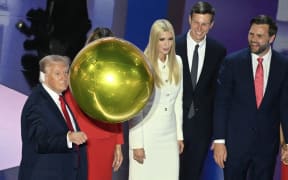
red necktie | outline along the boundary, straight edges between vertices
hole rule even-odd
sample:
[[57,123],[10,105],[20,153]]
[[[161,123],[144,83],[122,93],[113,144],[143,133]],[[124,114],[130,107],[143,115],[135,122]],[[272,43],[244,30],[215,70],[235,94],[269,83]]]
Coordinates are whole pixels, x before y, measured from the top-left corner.
[[66,122],[67,125],[69,130],[73,132],[74,130],[73,125],[72,127],[72,123],[67,110],[66,108],[66,104],[64,99],[62,95],[60,95],[59,98],[61,106],[62,111],[64,115]]
[[254,82],[255,88],[256,99],[257,107],[258,109],[260,105],[263,97],[264,85],[264,81],[263,66],[262,64],[263,58],[259,58],[257,59],[258,63],[256,70],[255,78]]
[[[61,106],[61,108],[65,118],[65,120],[69,130],[73,132],[74,130],[71,120],[66,107],[66,103],[64,97],[61,95],[60,94],[59,98]],[[80,156],[79,147],[78,145],[74,146],[76,147],[78,159],[77,157],[77,166],[79,166],[80,162]]]

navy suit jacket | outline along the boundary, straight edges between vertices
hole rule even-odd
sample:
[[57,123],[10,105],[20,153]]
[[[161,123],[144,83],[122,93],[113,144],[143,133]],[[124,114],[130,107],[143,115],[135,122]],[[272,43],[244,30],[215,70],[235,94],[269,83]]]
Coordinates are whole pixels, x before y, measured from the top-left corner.
[[79,156],[75,146],[70,150],[67,146],[66,136],[68,131],[68,128],[62,115],[56,104],[47,92],[42,85],[38,85],[32,92],[32,93],[28,98],[22,110],[21,123],[22,147],[22,158],[18,178],[20,180],[74,180],[87,179],[87,164],[86,149],[85,145],[79,146],[80,157],[80,161],[78,161]]
[[225,58],[219,77],[215,103],[214,124],[214,139],[225,139],[228,153],[228,157],[244,157],[247,153],[251,154],[274,157],[278,153],[279,143],[279,132],[280,122],[282,123],[285,139],[288,140],[288,79],[287,58],[272,49],[272,54],[269,75],[266,90],[259,109],[257,109],[254,85],[254,79],[252,65],[251,51],[247,48],[234,53]]
[[[190,72],[187,54],[187,42],[186,38],[187,34],[180,35],[176,39],[176,54],[181,56],[183,64],[183,128],[184,142],[186,143],[192,139],[190,138],[199,139],[200,136],[202,140],[206,139],[207,143],[210,143],[212,132],[212,122],[213,104],[216,86],[216,80],[218,72],[220,65],[226,54],[226,49],[220,44],[216,41],[208,37],[206,39],[206,44],[205,57],[203,66],[202,71],[197,83],[195,90],[193,92],[193,89]],[[190,119],[188,118],[188,114],[192,101],[194,102],[195,112],[194,118]]]

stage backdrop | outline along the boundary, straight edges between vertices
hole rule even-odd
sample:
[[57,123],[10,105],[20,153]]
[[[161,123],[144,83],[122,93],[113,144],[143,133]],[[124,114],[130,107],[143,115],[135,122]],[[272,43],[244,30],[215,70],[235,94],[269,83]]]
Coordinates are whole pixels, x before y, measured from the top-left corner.
[[[80,0],[68,1],[50,0],[0,0],[0,116],[0,180],[16,180],[21,153],[20,120],[21,109],[32,87],[37,81],[37,65],[39,58],[46,53],[53,52],[66,53],[72,58],[82,46],[84,36],[97,26],[105,26],[111,28],[116,35],[133,43],[143,50],[147,44],[150,27],[155,19],[166,18],[173,23],[176,34],[186,33],[188,29],[188,16],[191,6],[197,1],[193,0],[174,1],[170,0],[148,0],[142,1],[132,0]],[[247,46],[247,34],[250,17],[260,14],[268,14],[277,20],[279,31],[274,47],[283,53],[288,55],[288,15],[285,8],[288,4],[288,0],[244,0],[220,1],[206,0],[216,7],[215,26],[209,34],[226,45],[229,52],[242,48]],[[222,172],[214,163],[211,152],[208,153],[202,180],[218,180],[223,179]],[[127,180],[128,172],[128,153],[127,126],[125,122],[125,142],[123,149],[125,159],[120,171],[114,174],[113,180]],[[62,14],[66,19],[59,20],[58,13],[65,13],[64,9],[73,10],[73,15]],[[279,180],[279,168],[277,166],[275,180]],[[67,35],[80,33],[80,35],[68,39]],[[24,22],[26,29],[19,28],[19,24]],[[67,22],[66,30],[60,28]],[[50,28],[54,25],[57,27],[57,31]],[[69,39],[70,46],[66,46]]]

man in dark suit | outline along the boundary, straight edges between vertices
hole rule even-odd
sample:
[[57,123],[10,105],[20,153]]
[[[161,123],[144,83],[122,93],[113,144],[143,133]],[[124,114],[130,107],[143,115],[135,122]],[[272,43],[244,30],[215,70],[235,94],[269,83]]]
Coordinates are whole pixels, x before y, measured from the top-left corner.
[[[66,57],[55,55],[49,55],[40,60],[40,80],[41,84],[34,88],[31,94],[28,98],[22,110],[21,123],[22,147],[22,158],[18,178],[20,180],[83,180],[87,179],[87,163],[85,143],[87,139],[86,134],[80,131],[75,119],[67,106],[68,113],[66,114],[70,118],[64,117],[65,113],[61,108],[59,97],[68,86],[68,75],[70,59]],[[72,125],[69,129],[68,122],[69,118],[72,122]]]
[[277,30],[277,26],[271,18],[265,15],[260,15],[253,18],[250,22],[250,28],[248,36],[249,47],[228,55],[225,59],[219,75],[215,104],[214,121],[214,136],[215,140],[213,145],[214,151],[214,158],[217,164],[224,169],[224,178],[227,180],[244,180],[248,178],[251,180],[273,180],[274,168],[279,147],[279,128],[281,123],[283,130],[284,138],[288,140],[288,58],[276,52],[270,47],[276,36]]
[[[213,27],[214,21],[215,10],[209,3],[200,1],[193,5],[189,16],[190,30],[185,34],[181,35],[176,38],[176,53],[181,56],[183,63],[183,123],[184,145],[184,150],[180,158],[180,180],[200,180],[203,165],[208,152],[212,134],[212,118],[214,94],[215,94],[216,79],[221,62],[226,54],[226,49],[219,43],[211,38],[207,37],[209,30]],[[196,60],[198,60],[198,64],[194,65],[193,58],[197,53]],[[195,82],[192,82],[193,74],[194,73]],[[194,52],[196,45],[199,45],[197,50]]]

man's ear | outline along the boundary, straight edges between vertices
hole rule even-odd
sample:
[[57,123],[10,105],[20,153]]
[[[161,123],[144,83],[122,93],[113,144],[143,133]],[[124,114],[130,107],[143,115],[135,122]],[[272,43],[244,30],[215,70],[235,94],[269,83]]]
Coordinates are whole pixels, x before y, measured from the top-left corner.
[[41,83],[45,82],[45,73],[41,71],[40,72],[39,76],[39,80]]

